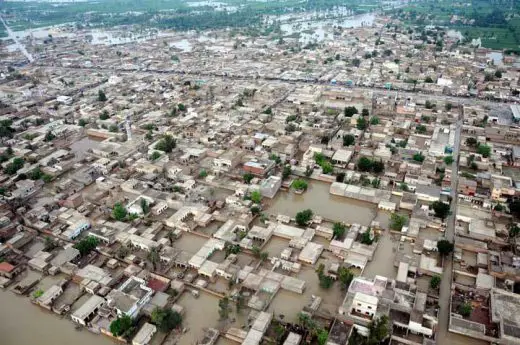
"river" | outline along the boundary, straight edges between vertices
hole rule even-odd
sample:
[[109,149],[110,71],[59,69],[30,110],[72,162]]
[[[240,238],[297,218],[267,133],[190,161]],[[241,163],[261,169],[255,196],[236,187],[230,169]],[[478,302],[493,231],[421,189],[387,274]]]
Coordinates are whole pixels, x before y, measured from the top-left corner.
[[41,309],[30,302],[28,297],[21,297],[7,290],[0,290],[0,337],[2,345],[22,345],[45,344],[104,345],[115,344],[105,336],[93,334],[86,330],[76,331],[73,322],[65,318],[62,318],[55,314]]

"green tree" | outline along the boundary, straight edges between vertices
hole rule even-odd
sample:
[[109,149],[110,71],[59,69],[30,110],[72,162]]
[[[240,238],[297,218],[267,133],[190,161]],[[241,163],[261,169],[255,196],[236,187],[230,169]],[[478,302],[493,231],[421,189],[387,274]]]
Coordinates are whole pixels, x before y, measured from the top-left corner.
[[291,174],[292,170],[290,165],[285,165],[282,172],[282,177],[284,180],[288,178]]
[[372,171],[377,174],[378,174],[384,171],[385,166],[381,159],[378,161],[373,161],[372,164]]
[[491,152],[491,147],[487,145],[483,144],[479,144],[477,147],[477,153],[481,154],[482,156],[486,158],[490,156]]
[[435,214],[435,216],[444,220],[448,215],[450,212],[450,208],[449,204],[447,204],[441,201],[435,201],[432,205],[432,209],[434,210]]
[[256,190],[250,193],[250,198],[254,203],[259,204],[261,202],[262,198],[262,196],[260,192]]
[[329,174],[333,173],[334,170],[332,164],[329,162],[325,162],[321,165],[322,171],[325,174]]
[[427,132],[427,130],[426,126],[422,125],[417,125],[416,128],[416,132],[420,134],[423,134]]
[[78,125],[82,127],[85,127],[88,123],[88,121],[84,119],[80,119],[78,122]]
[[145,198],[141,198],[140,200],[140,204],[143,214],[145,214],[145,215],[149,212],[150,208],[150,206],[148,202]]
[[114,218],[115,219],[119,221],[123,221],[126,217],[127,215],[127,211],[125,207],[120,203],[119,202],[115,204],[114,207],[112,211],[112,215]]
[[401,231],[402,227],[407,223],[408,219],[409,218],[405,215],[403,215],[396,213],[392,213],[390,220],[390,228],[393,230],[397,231]]
[[28,173],[28,178],[32,180],[38,180],[42,178],[43,177],[43,173],[39,167],[37,167]]
[[258,246],[254,245],[253,246],[251,249],[252,252],[254,257],[256,258],[260,258],[261,253],[261,249]]
[[150,155],[149,159],[150,161],[154,161],[160,158],[161,157],[161,153],[157,151],[152,151],[154,152]]
[[281,163],[281,159],[280,156],[279,156],[275,154],[271,154],[269,157],[269,159],[273,161],[277,164],[280,164]]
[[304,226],[308,224],[312,219],[313,215],[313,211],[309,209],[305,209],[305,210],[298,212],[295,217],[296,223],[300,226]]
[[368,344],[371,345],[375,345],[379,344],[389,336],[390,330],[388,316],[384,315],[372,321],[369,325],[369,329]]
[[254,175],[248,172],[243,175],[243,179],[246,184],[250,184],[254,177]]
[[55,139],[57,137],[51,132],[53,131],[47,131],[45,135],[44,140],[45,142],[49,142]]
[[133,321],[131,317],[127,315],[122,316],[118,318],[111,322],[110,327],[110,331],[114,336],[119,337],[129,338],[133,331],[134,330]]
[[348,290],[349,287],[354,277],[354,275],[348,268],[344,267],[340,267],[338,271],[338,280],[340,281],[343,290]]
[[369,110],[365,108],[363,108],[362,111],[362,113],[361,113],[363,117],[365,117],[369,116]]
[[253,205],[250,209],[250,210],[253,215],[257,215],[260,214],[261,210],[259,206],[257,205]]
[[430,282],[430,287],[435,290],[436,289],[440,286],[441,281],[441,277],[439,275],[435,275],[431,277]]
[[347,117],[351,117],[356,114],[358,114],[358,111],[356,107],[352,106],[349,106],[344,109],[344,116]]
[[520,233],[520,227],[519,227],[515,224],[514,224],[510,226],[509,231],[509,235],[512,239],[513,238],[517,237]]
[[342,140],[343,138],[343,146],[351,146],[355,144],[355,136],[350,134],[345,134],[347,135],[343,135]]
[[444,163],[449,166],[450,165],[452,165],[453,161],[454,161],[453,156],[447,156],[445,157],[444,158]]
[[319,329],[317,332],[317,339],[318,345],[324,345],[327,343],[328,337],[328,333],[327,331],[323,329]]
[[207,177],[208,174],[206,170],[205,169],[201,169],[199,172],[199,178],[203,178]]
[[440,254],[445,256],[451,253],[454,249],[454,244],[449,241],[445,239],[443,239],[437,242],[437,247],[438,251]]
[[98,101],[103,102],[107,101],[107,98],[105,92],[102,90],[98,90]]
[[369,227],[366,231],[361,234],[361,238],[360,242],[367,245],[371,245],[374,241],[374,240],[371,235],[371,231]]
[[219,315],[221,320],[225,320],[229,318],[229,314],[231,311],[229,299],[227,296],[219,300],[218,304],[219,310],[218,309]]
[[177,107],[179,111],[184,112],[182,111],[186,111],[186,106],[184,105],[185,104],[179,103]]
[[104,110],[99,116],[100,120],[106,120],[110,118],[109,114],[107,110]]
[[77,243],[74,246],[80,253],[81,256],[85,256],[87,255],[96,248],[99,242],[98,239],[92,236],[88,236]]
[[365,172],[371,171],[372,169],[373,163],[371,159],[363,156],[358,160],[357,165],[358,170]]
[[453,105],[449,102],[448,101],[445,105],[445,109],[446,111],[450,111],[453,107]]
[[167,134],[166,134],[162,136],[161,140],[159,140],[155,146],[155,149],[168,153],[171,153],[174,148],[175,150],[176,145],[176,141],[171,135]]
[[343,236],[346,230],[346,226],[343,223],[337,222],[333,224],[333,238],[336,239],[341,239]]
[[303,191],[307,190],[308,186],[308,184],[305,180],[301,179],[297,179],[292,182],[291,187],[297,191]]
[[425,160],[425,156],[420,152],[419,152],[415,154],[414,154],[412,159],[417,162],[423,162]]
[[357,120],[357,124],[356,125],[357,129],[361,130],[365,130],[368,126],[367,120],[363,117],[359,117]]
[[429,76],[427,76],[424,81],[426,82],[424,83],[432,83],[434,82],[432,78]]
[[373,116],[370,120],[370,124],[373,125],[378,125],[380,122],[379,118],[375,116]]
[[108,132],[117,133],[119,131],[119,127],[117,125],[113,124],[111,125],[110,125],[108,129],[110,131]]
[[478,143],[476,138],[472,137],[469,137],[465,140],[465,144],[468,146],[473,147],[477,145],[477,143]]
[[468,302],[461,304],[458,308],[458,312],[461,316],[465,317],[469,317],[470,316],[472,311],[472,307],[470,303]]
[[156,308],[151,315],[151,319],[152,323],[156,325],[160,331],[166,333],[178,327],[182,324],[182,317],[179,313],[175,311],[170,308]]
[[153,267],[154,271],[157,269],[157,265],[159,264],[160,260],[160,254],[158,249],[154,247],[155,248],[151,248],[147,255],[147,259],[149,260]]

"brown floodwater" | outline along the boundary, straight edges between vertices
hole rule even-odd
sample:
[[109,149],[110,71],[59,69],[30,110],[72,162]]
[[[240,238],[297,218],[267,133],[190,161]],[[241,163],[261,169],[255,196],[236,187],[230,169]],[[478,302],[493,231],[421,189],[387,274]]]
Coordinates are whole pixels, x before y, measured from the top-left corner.
[[343,197],[333,195],[329,194],[330,184],[318,181],[310,181],[308,189],[306,192],[300,195],[293,192],[279,192],[269,207],[268,212],[275,214],[282,214],[294,217],[297,212],[306,209],[311,209],[317,215],[333,221],[342,221],[348,223],[356,223],[367,226],[371,223],[374,219],[381,222],[383,226],[388,223],[389,213],[378,211],[377,205]]
[[105,345],[114,344],[106,336],[92,334],[86,330],[76,331],[74,325],[70,319],[60,317],[55,314],[40,308],[32,304],[27,297],[22,297],[6,290],[0,290],[0,336],[2,345],[57,344],[92,345],[92,344]]

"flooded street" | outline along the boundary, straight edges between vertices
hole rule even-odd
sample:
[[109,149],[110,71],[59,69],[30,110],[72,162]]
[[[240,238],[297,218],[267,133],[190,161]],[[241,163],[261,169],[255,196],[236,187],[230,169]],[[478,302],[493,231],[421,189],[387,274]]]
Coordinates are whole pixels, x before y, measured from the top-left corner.
[[334,221],[342,221],[348,223],[358,223],[362,225],[369,226],[371,221],[375,219],[380,222],[383,226],[388,223],[389,213],[378,211],[377,205],[337,196],[329,194],[330,184],[324,182],[314,181],[310,181],[308,189],[305,193],[299,195],[292,192],[278,192],[267,212],[274,214],[283,214],[294,217],[297,212],[306,209],[311,209],[315,214]]
[[114,344],[107,337],[93,334],[85,330],[79,331],[75,330],[74,325],[71,321],[44,310],[30,303],[29,298],[18,296],[9,291],[4,290],[0,290],[0,323],[1,345],[50,344],[64,344],[87,345],[97,344],[102,345]]
[[379,240],[378,246],[375,253],[374,257],[372,261],[368,262],[363,272],[363,276],[368,278],[372,278],[377,275],[384,276],[390,279],[395,279],[397,272],[397,268],[395,267],[393,262],[395,255],[394,247],[395,241],[392,237],[388,231],[386,231]]

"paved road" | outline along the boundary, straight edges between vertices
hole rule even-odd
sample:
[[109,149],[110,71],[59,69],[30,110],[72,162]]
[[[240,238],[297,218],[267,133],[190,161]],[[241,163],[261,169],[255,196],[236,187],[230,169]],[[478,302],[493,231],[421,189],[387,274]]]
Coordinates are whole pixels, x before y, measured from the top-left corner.
[[[40,62],[38,65],[45,68],[51,68],[57,70],[77,70],[100,71],[119,74],[128,73],[134,74],[138,73],[143,74],[176,75],[190,76],[198,79],[211,78],[227,80],[246,81],[252,82],[256,80],[267,81],[274,81],[283,82],[295,85],[330,85],[328,81],[310,80],[294,80],[278,77],[262,77],[254,75],[224,75],[214,72],[197,72],[182,70],[151,70],[129,69],[121,69],[116,66],[109,68],[84,67],[80,66],[74,67],[68,67],[56,66]],[[408,91],[388,90],[382,87],[374,86],[363,86],[357,85],[349,88],[354,91],[371,91],[378,95],[384,95],[392,97],[397,96],[401,98],[410,97],[427,99],[431,101],[436,101],[458,103],[470,105],[496,106],[514,102],[504,102],[493,100],[488,100],[458,96],[451,96],[438,94],[426,93],[419,91]]]
[[[437,345],[451,345],[447,335],[448,330],[451,290],[453,263],[453,257],[450,256],[445,259],[442,279],[440,287],[440,292],[439,305],[440,305],[438,330],[437,337]],[[454,159],[452,164],[451,185],[451,196],[452,200],[451,205],[451,213],[447,219],[447,225],[445,233],[446,239],[453,243],[454,239],[454,233],[458,198],[457,194],[458,180],[459,153],[460,149],[460,138],[463,119],[463,112],[461,108],[459,117],[456,124],[456,128],[455,141],[453,151],[453,155]]]
[[6,29],[7,32],[10,39],[12,39],[17,47],[22,53],[29,61],[29,62],[33,62],[34,60],[33,56],[30,54],[22,43],[20,43],[16,36],[7,24],[1,15],[0,16],[0,20]]

